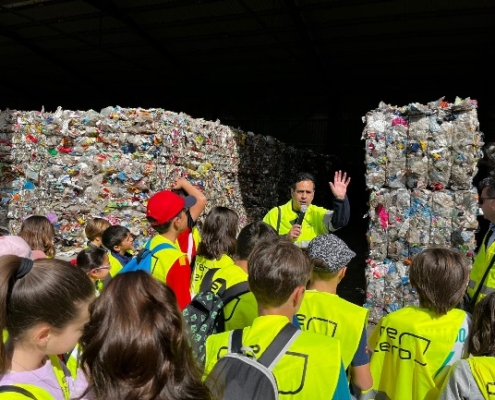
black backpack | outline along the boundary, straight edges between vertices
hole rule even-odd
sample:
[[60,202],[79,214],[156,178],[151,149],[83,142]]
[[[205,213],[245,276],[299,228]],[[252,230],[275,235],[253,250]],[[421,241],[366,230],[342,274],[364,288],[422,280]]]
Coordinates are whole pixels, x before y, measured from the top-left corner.
[[250,400],[254,399],[275,400],[279,399],[277,383],[272,371],[275,366],[299,335],[302,332],[289,322],[279,333],[257,361],[251,347],[242,347],[242,329],[232,331],[229,340],[229,353],[219,359],[205,381],[206,386],[211,390],[214,399],[233,400]]
[[[192,347],[195,358],[202,364],[204,364],[206,353],[206,340],[211,334],[225,332],[225,323],[223,310],[224,306],[237,297],[250,291],[247,282],[241,282],[225,290],[226,284],[224,280],[216,280],[213,283],[213,276],[218,270],[218,268],[208,270],[205,275],[201,284],[199,293],[194,298],[191,302],[183,311],[183,316],[190,329],[192,336]],[[219,291],[212,292],[220,286]]]

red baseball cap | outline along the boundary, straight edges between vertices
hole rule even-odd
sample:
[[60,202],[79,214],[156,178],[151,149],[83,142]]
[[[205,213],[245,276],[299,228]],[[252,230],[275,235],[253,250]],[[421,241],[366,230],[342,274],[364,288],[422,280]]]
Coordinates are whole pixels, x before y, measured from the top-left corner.
[[151,225],[155,226],[164,224],[179,214],[182,209],[191,207],[195,205],[197,201],[195,197],[191,196],[182,197],[170,191],[165,190],[157,193],[150,198],[148,202],[146,215],[157,221],[152,222]]

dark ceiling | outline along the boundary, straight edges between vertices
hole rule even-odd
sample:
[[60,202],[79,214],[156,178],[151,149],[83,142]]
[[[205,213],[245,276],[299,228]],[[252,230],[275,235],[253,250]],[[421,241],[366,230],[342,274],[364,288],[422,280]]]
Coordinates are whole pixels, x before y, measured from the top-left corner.
[[495,0],[489,0],[127,0],[0,0],[0,108],[41,109],[54,110],[58,105],[70,109],[99,109],[109,105],[159,107],[188,113],[194,117],[219,118],[249,131],[256,120],[270,121],[274,136],[284,138],[284,131],[274,121],[320,118],[336,121],[335,129],[328,128],[329,134],[352,128],[354,140],[359,141],[361,126],[360,117],[383,101],[400,106],[415,101],[423,103],[445,96],[452,102],[456,96],[478,98],[482,131],[494,129],[493,78]]

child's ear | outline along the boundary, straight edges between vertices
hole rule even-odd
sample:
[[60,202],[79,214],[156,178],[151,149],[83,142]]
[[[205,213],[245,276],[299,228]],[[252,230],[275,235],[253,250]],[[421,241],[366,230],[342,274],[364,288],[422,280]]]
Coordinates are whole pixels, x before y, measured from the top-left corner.
[[305,286],[301,286],[296,288],[293,292],[291,296],[292,298],[293,307],[297,310],[298,310],[301,304],[306,290]]
[[173,222],[174,228],[176,228],[177,231],[179,228],[179,223],[180,217],[175,217],[177,218],[174,218]]
[[121,247],[120,245],[115,245],[113,248],[113,249],[116,253],[120,253]]
[[97,277],[98,271],[93,269],[88,272],[88,275],[90,278],[97,279]]
[[36,326],[32,332],[32,337],[36,344],[39,348],[43,348],[46,347],[51,335],[52,329],[49,324],[43,323],[37,326]]

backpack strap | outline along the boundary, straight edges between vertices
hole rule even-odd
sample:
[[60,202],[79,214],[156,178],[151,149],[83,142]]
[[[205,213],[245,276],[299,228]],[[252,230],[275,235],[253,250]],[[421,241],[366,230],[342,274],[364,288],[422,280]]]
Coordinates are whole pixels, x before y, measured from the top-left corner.
[[166,249],[172,249],[175,247],[167,243],[162,243],[156,246],[151,250],[150,249],[150,242],[152,241],[148,241],[143,249],[140,250],[137,256],[138,260],[137,259],[138,263],[142,260],[144,254],[148,251],[153,255],[159,251]]
[[280,359],[286,352],[292,344],[297,338],[300,334],[302,332],[289,322],[277,335],[262,355],[258,360],[259,364],[260,363],[270,370],[274,370],[273,369]]
[[1,386],[0,387],[0,393],[15,393],[23,395],[28,398],[33,400],[37,400],[37,399],[32,393],[25,389],[21,387],[14,385],[3,385]]
[[211,291],[211,289],[213,281],[213,277],[215,273],[220,269],[218,268],[214,268],[209,270],[208,270],[204,276],[200,286],[200,291],[199,289],[200,294],[202,292]]
[[281,210],[280,206],[277,206],[278,212],[277,225],[276,230],[278,235],[280,235],[279,230],[280,230],[281,216]]
[[[149,249],[151,241],[148,241],[145,246],[139,251],[137,255],[133,258],[125,265],[122,268],[118,273],[120,274],[124,273],[133,272],[140,270],[143,270],[149,273],[153,273],[150,269],[151,265],[141,265],[141,261],[148,255],[152,257],[156,252],[166,249],[175,249],[175,247],[167,243],[162,243],[156,246],[151,250]],[[108,276],[104,281],[104,286],[107,282]]]
[[[250,292],[247,282],[240,282],[225,290],[219,290],[218,294],[222,301],[225,306],[227,304],[235,298],[245,293]],[[207,271],[203,278],[201,283],[199,292],[211,291],[213,282],[213,278],[215,274],[220,268],[214,268]]]
[[243,282],[240,282],[225,290],[220,296],[225,306],[227,304],[235,298],[248,292],[250,292],[247,281]]
[[[287,323],[273,340],[262,355],[257,361],[270,370],[274,370],[273,369],[280,359],[286,352],[301,333],[302,331],[296,328],[292,323]],[[228,348],[229,353],[241,353],[242,347],[242,341],[243,329],[237,329],[230,332]]]
[[228,348],[229,353],[241,353],[242,345],[242,339],[243,329],[238,329],[231,331],[229,339],[229,350]]

